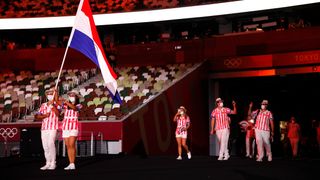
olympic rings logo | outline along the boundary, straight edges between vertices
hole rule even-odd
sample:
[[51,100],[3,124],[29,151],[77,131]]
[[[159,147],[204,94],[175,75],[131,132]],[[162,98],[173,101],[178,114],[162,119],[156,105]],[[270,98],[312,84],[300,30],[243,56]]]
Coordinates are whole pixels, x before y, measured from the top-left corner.
[[223,63],[224,63],[224,65],[228,68],[235,68],[239,67],[242,63],[242,59],[240,58],[231,58],[229,59],[225,59]]
[[18,132],[17,128],[5,128],[7,129],[3,128],[0,128],[0,134],[3,138],[10,137],[8,138],[13,138]]

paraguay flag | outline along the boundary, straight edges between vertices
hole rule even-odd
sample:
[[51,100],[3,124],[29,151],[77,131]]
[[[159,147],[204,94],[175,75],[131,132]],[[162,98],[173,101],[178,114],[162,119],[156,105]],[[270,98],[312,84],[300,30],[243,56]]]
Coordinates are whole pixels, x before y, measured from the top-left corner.
[[117,91],[117,82],[116,80],[117,76],[109,64],[106,58],[95,24],[90,6],[88,0],[81,0],[76,14],[75,23],[72,29],[72,31],[69,39],[68,46],[82,53],[96,64],[100,68],[102,76],[106,85],[114,100],[120,103],[122,102],[118,92]]

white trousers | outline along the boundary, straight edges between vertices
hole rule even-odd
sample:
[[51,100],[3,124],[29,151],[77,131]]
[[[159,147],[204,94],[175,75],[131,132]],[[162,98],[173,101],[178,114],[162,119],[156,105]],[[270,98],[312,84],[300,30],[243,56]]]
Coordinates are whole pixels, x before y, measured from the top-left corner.
[[251,137],[246,137],[246,156],[253,156],[255,152],[255,139]]
[[225,128],[225,129],[216,130],[217,139],[218,139],[220,147],[219,153],[219,157],[227,157],[229,156],[228,145],[229,137],[230,133],[230,129],[229,128]]
[[46,160],[46,164],[49,165],[55,165],[56,161],[56,150],[55,143],[57,131],[55,130],[41,130],[41,134],[42,144],[44,151],[45,158]]
[[266,150],[266,154],[269,158],[270,155],[272,157],[271,147],[270,138],[270,131],[266,131],[257,129],[255,129],[256,143],[257,145],[258,159],[262,159],[264,156],[264,149]]

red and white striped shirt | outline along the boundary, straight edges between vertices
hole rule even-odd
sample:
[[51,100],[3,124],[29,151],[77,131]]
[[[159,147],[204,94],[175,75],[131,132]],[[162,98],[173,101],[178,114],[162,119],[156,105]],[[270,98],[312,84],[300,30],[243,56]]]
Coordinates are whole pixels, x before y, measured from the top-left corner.
[[55,113],[47,103],[43,103],[40,107],[39,112],[41,114],[45,114],[50,113],[49,117],[43,119],[42,122],[41,130],[57,130],[58,128],[58,117]]
[[186,127],[187,127],[190,122],[190,118],[187,116],[178,116],[176,120],[177,120],[177,124],[176,133],[178,135],[183,135],[187,133]]
[[79,128],[79,124],[78,120],[79,112],[75,110],[71,109],[68,109],[67,106],[64,106],[65,111],[64,113],[64,117],[62,125],[62,130],[78,130]]
[[[255,129],[263,130],[266,131],[270,131],[270,121],[274,120],[273,119],[273,116],[271,112],[267,110],[265,111],[261,111],[260,109],[259,114],[257,109],[256,111],[252,112],[252,117],[253,117],[257,116],[255,125]],[[258,115],[256,114],[258,113]]]
[[227,115],[232,113],[232,110],[228,108],[224,108],[225,107],[221,108],[216,108],[212,111],[211,116],[215,121],[215,130],[217,130],[229,128],[230,119],[231,118]]

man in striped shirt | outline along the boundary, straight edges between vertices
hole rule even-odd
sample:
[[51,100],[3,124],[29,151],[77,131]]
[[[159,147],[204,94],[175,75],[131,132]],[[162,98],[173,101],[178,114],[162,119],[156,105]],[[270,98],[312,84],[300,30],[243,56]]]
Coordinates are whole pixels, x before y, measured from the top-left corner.
[[37,120],[41,120],[42,121],[41,132],[42,146],[43,144],[44,153],[46,161],[46,165],[40,168],[42,170],[54,170],[56,167],[56,152],[55,143],[58,126],[58,120],[59,112],[55,103],[56,97],[56,92],[53,91],[55,90],[50,89],[45,92],[48,101],[44,103],[40,106],[39,112],[35,115],[35,119]]
[[[271,146],[270,140],[273,140],[274,130],[273,116],[271,112],[272,111],[267,110],[268,102],[268,100],[263,100],[261,104],[261,109],[256,110],[252,112],[252,117],[254,117],[255,121],[255,135],[257,147],[258,156],[257,159],[258,162],[261,162],[264,156],[264,149],[266,150],[266,154],[268,158],[268,161],[272,161],[272,157]],[[249,108],[250,111],[252,107],[252,103]]]
[[230,156],[229,153],[228,148],[228,144],[230,132],[230,125],[229,127],[230,122],[230,118],[228,115],[237,113],[235,100],[232,102],[233,106],[233,111],[229,108],[223,107],[224,106],[223,102],[221,98],[217,98],[216,101],[216,105],[217,107],[212,111],[211,116],[211,132],[209,133],[213,134],[216,132],[220,147],[218,160],[228,160]]

